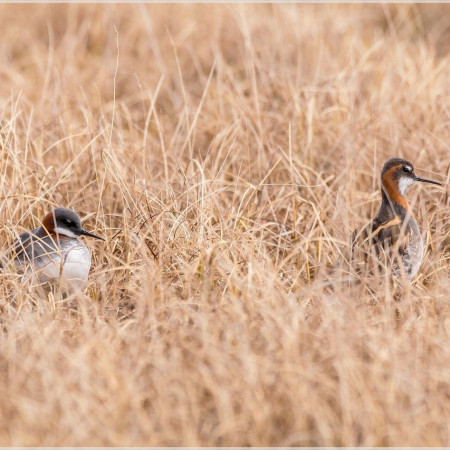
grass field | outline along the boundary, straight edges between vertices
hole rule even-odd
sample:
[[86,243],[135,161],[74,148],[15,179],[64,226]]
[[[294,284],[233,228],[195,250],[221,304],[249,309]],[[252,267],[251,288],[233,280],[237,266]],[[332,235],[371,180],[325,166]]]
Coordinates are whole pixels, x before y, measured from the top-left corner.
[[74,298],[41,297],[15,273],[0,273],[0,445],[296,446],[450,445],[450,249],[448,188],[414,187],[408,195],[427,242],[424,264],[414,282],[394,288],[388,279],[348,285],[327,280],[327,271],[347,248],[352,230],[367,223],[380,206],[379,173],[385,158],[399,156],[411,159],[419,175],[447,183],[449,176],[450,110],[450,5],[0,5],[2,44],[0,48],[0,233],[3,250],[22,231],[34,227],[56,205],[72,208],[83,217],[86,229],[106,237],[106,243],[85,239],[94,255],[87,291]]

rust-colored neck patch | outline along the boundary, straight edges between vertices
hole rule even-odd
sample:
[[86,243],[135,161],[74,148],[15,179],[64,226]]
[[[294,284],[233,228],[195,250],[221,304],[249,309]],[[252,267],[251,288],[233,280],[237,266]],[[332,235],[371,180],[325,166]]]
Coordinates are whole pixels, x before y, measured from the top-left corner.
[[382,188],[390,200],[396,203],[402,207],[409,212],[409,205],[404,196],[400,192],[399,188],[398,181],[395,177],[395,172],[403,166],[400,164],[394,166],[389,169],[383,174],[382,181]]
[[54,214],[52,213],[48,213],[44,218],[42,222],[42,227],[43,232],[49,235],[54,233]]

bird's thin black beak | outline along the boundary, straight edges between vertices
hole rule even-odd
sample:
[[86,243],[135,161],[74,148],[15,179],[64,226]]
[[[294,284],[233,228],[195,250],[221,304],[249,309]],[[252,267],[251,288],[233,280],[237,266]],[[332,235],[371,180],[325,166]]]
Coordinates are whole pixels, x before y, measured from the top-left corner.
[[437,185],[442,186],[442,183],[435,181],[419,177],[416,177],[415,180],[421,182],[433,184]]
[[105,239],[99,236],[89,232],[83,229],[81,231],[81,235],[87,236],[90,237],[104,241],[105,241]]

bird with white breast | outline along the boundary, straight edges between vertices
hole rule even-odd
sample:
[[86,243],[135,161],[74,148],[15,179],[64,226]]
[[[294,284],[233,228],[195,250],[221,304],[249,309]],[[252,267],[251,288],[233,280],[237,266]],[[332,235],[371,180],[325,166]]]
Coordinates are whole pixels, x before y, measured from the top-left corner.
[[40,285],[51,286],[58,282],[66,290],[70,292],[84,288],[87,281],[92,259],[90,249],[79,239],[82,235],[105,241],[103,238],[85,230],[82,226],[80,217],[73,211],[59,206],[45,216],[40,227],[21,234],[15,243],[11,257],[15,265],[20,271],[32,276]]

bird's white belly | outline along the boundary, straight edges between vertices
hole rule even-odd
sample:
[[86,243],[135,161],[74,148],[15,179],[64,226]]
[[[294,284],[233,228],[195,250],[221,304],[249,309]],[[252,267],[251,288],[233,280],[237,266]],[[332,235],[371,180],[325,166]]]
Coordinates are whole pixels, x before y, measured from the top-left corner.
[[415,277],[421,265],[424,252],[424,246],[422,237],[419,229],[416,223],[412,223],[409,227],[410,236],[409,243],[401,256],[402,268],[395,261],[393,271],[394,275],[397,279],[403,275],[411,279]]
[[84,287],[87,280],[91,264],[91,255],[89,249],[82,243],[80,242],[75,246],[64,250],[60,253],[53,254],[48,258],[40,263],[36,268],[39,272],[39,277],[41,282],[53,281],[57,280],[68,281],[73,286],[80,288]]
[[410,278],[414,278],[418,271],[421,265],[423,257],[424,251],[424,246],[422,237],[418,229],[415,235],[413,240],[412,238],[408,250],[411,255],[416,255],[411,258],[411,267]]

